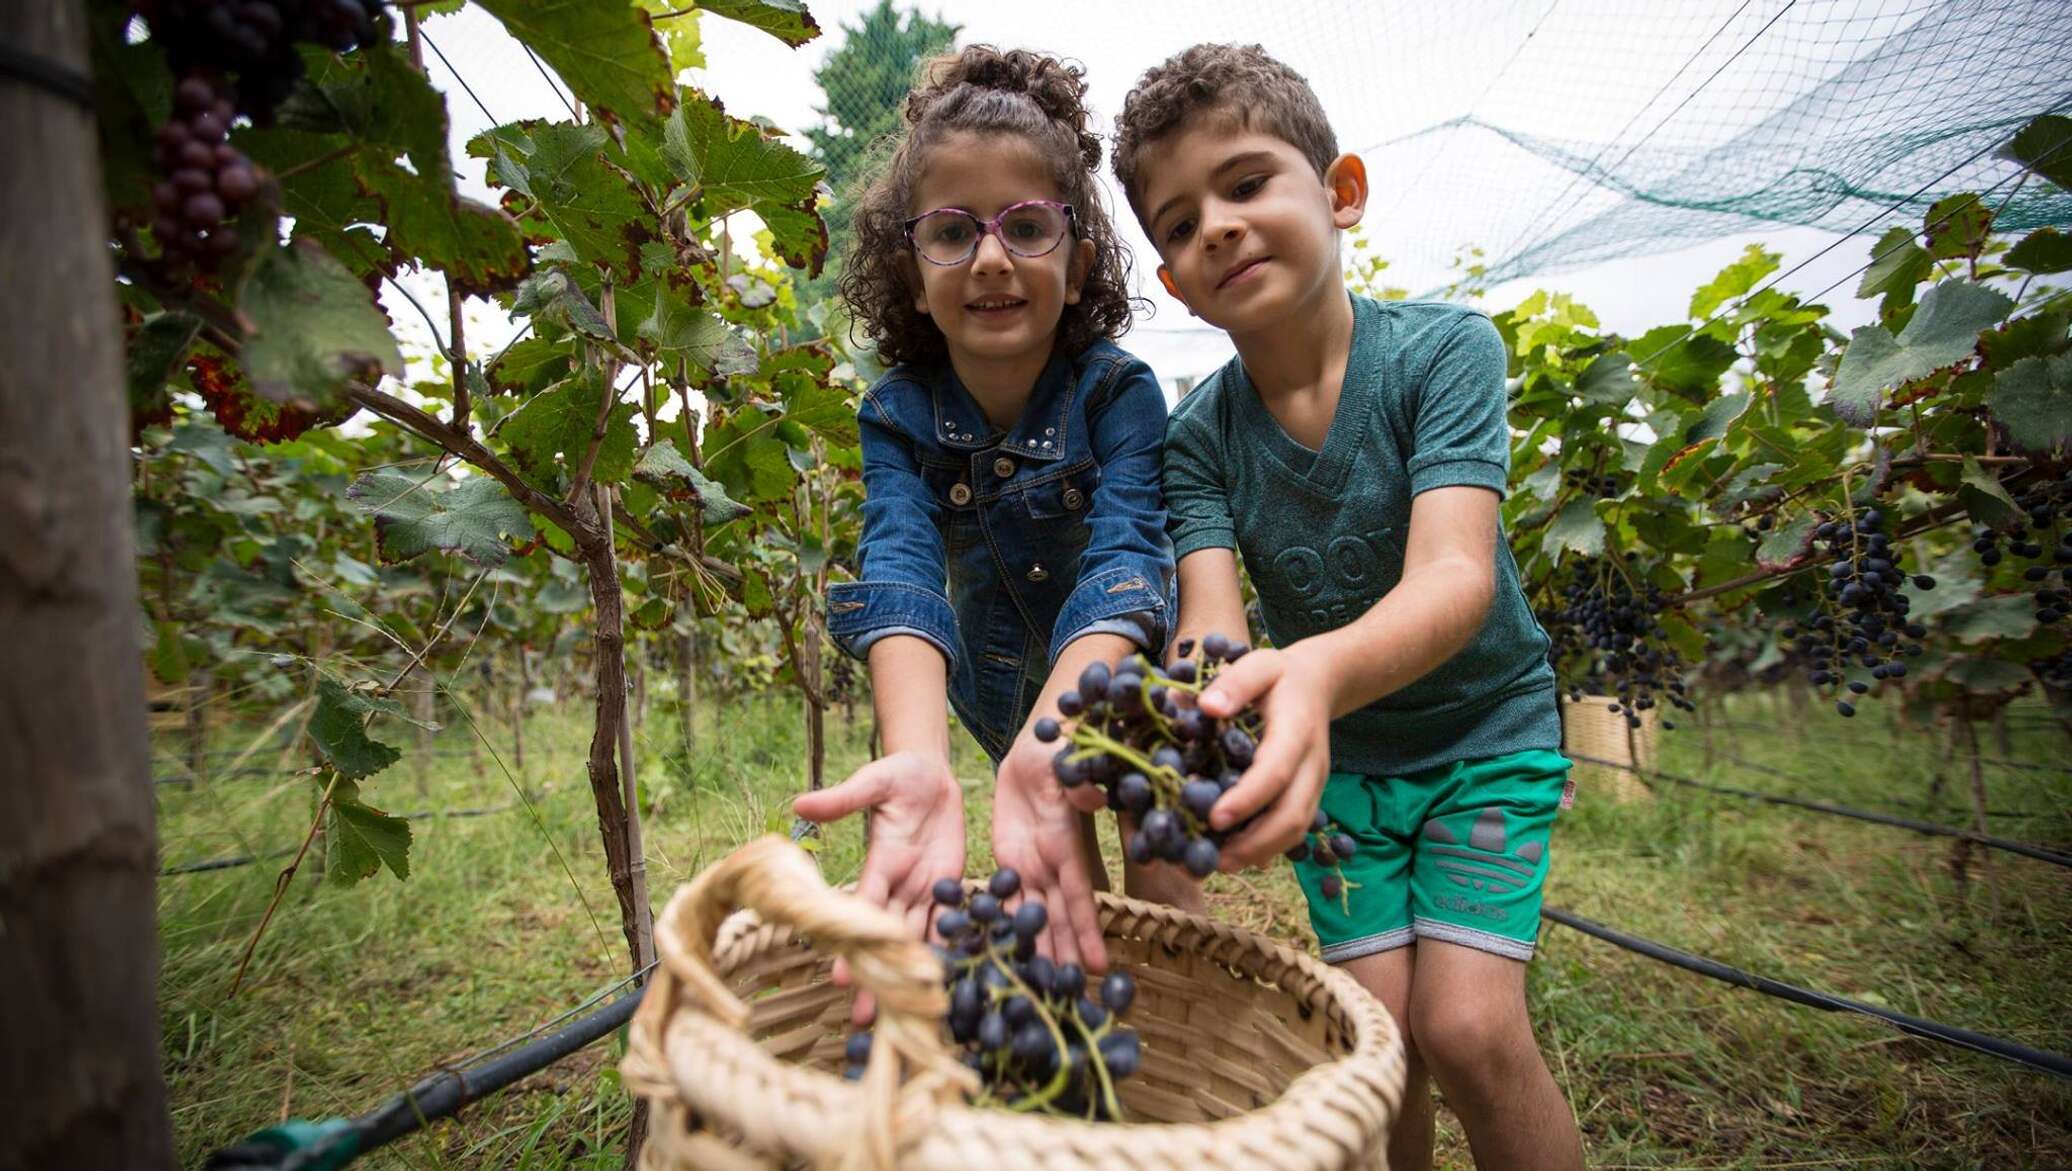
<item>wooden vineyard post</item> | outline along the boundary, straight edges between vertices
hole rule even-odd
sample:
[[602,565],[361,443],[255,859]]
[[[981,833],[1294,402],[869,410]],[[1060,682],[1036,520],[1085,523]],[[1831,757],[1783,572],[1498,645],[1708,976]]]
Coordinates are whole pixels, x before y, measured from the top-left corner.
[[[0,79],[0,136],[10,155],[0,174],[0,245],[14,290],[0,336],[0,704],[11,728],[0,747],[0,905],[5,907],[5,942],[0,944],[0,1094],[9,1114],[0,1131],[0,1168],[94,1168],[103,1171],[172,1171],[175,1160],[160,1045],[154,796],[149,774],[123,363],[95,122],[86,98],[66,97],[62,83],[31,84],[12,71]],[[0,4],[0,46],[87,84],[88,5],[76,0]]]

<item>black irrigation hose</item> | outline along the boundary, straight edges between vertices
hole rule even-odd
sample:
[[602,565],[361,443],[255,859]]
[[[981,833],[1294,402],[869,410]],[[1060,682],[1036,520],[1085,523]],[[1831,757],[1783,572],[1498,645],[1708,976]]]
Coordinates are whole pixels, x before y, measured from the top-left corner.
[[645,990],[645,985],[531,1043],[456,1071],[443,1071],[422,1081],[371,1112],[353,1120],[353,1127],[360,1137],[359,1150],[364,1153],[403,1137],[432,1121],[451,1116],[468,1105],[546,1067],[612,1033],[625,1024],[638,1007]]
[[1637,769],[1632,765],[1572,752],[1565,752],[1570,759],[1632,772],[1648,781],[1662,781],[1708,791],[1860,820],[1926,834],[1960,839],[2072,869],[2072,855],[2021,842],[1908,818],[1856,809],[1831,803],[1758,792],[1675,775],[1651,769]]
[[2072,1056],[2040,1050],[1998,1037],[1919,1018],[1877,1006],[1787,984],[1637,936],[1633,936],[1559,908],[1542,907],[1542,917],[1617,946],[1667,964],[1788,1001],[1828,1011],[1847,1011],[1883,1020],[1908,1034],[1989,1055],[2072,1080]]
[[212,1171],[301,1171],[317,1168],[335,1168],[408,1135],[561,1060],[622,1028],[638,1007],[645,991],[644,985],[515,1049],[510,1041],[463,1068],[433,1074],[369,1112],[352,1119],[336,1119],[320,1124],[296,1122],[263,1131],[242,1143],[215,1152],[204,1165]]
[[[1982,756],[1978,758],[1979,764],[2019,771],[2040,772],[2058,774],[2072,774],[2072,766],[2066,766]],[[1775,735],[1777,728],[1770,726],[1732,722],[1722,722],[1710,725],[1714,730],[1731,731],[1753,731]],[[1818,738],[1829,743],[1848,746],[1872,748],[1883,747],[1870,740],[1860,738],[1840,737],[1823,734]]]
[[[1808,778],[1792,772],[1727,754],[1723,760],[1737,768],[1795,783],[1802,783]],[[1963,814],[1972,811],[1959,806],[1937,806],[1927,802],[1908,802],[1889,798],[1885,803],[1906,808],[1924,809],[1933,812],[1947,812]],[[2038,813],[1990,809],[1985,811],[1985,816],[2008,819],[2033,819],[2044,815]]]
[[[172,865],[161,870],[161,876],[175,876],[233,868],[251,864],[263,859],[274,859],[292,854],[296,851],[291,846],[262,856],[242,855]],[[411,820],[479,817],[507,811],[516,807],[516,802],[489,807],[444,811],[422,811],[397,815],[406,820]]]

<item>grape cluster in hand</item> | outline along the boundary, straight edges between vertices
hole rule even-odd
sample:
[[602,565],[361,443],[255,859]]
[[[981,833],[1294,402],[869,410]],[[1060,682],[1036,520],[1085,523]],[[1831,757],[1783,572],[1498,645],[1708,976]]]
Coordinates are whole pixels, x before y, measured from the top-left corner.
[[[1852,664],[1869,670],[1876,681],[1907,675],[1906,657],[1921,655],[1926,628],[1908,618],[1911,601],[1901,588],[1909,579],[1899,566],[1900,555],[1884,530],[1885,517],[1877,508],[1869,508],[1850,519],[1829,520],[1815,529],[1814,540],[1829,559],[1826,574],[1820,578],[1821,598],[1819,609],[1803,629],[1787,625],[1781,632],[1812,665],[1807,680],[1817,688],[1832,688],[1837,712],[1845,718],[1855,715],[1854,703],[1840,694],[1845,690],[1856,697],[1868,692],[1870,684],[1846,678]],[[1924,574],[1910,579],[1917,589],[1934,588],[1934,578]]]
[[1066,789],[1095,783],[1105,791],[1109,809],[1128,815],[1137,825],[1124,844],[1129,859],[1140,865],[1159,860],[1183,864],[1195,877],[1204,877],[1218,869],[1221,845],[1250,822],[1217,831],[1209,826],[1209,811],[1251,763],[1262,721],[1250,708],[1228,719],[1214,719],[1180,698],[1198,694],[1222,664],[1238,661],[1250,648],[1217,633],[1202,638],[1200,660],[1187,657],[1194,649],[1187,641],[1178,647],[1181,657],[1164,671],[1140,653],[1113,670],[1103,661],[1088,665],[1074,689],[1058,697],[1058,710],[1072,722],[1069,730],[1046,716],[1033,727],[1039,741],[1067,740],[1054,759],[1054,775]]
[[[933,888],[945,984],[950,993],[945,1025],[966,1066],[979,1075],[982,1089],[976,1104],[1093,1120],[1117,1120],[1121,1115],[1114,1084],[1138,1071],[1142,1055],[1138,1035],[1118,1023],[1136,999],[1136,981],[1126,973],[1112,972],[1094,988],[1078,964],[1057,964],[1035,952],[1035,941],[1048,922],[1043,903],[1025,899],[1010,912],[1005,905],[1021,891],[1017,872],[1007,868],[993,875],[984,889],[969,892],[958,878],[938,879]],[[845,1077],[860,1078],[870,1055],[871,1033],[852,1035],[847,1045]]]
[[[1682,658],[1669,643],[1659,620],[1667,605],[1660,589],[1650,582],[1634,580],[1632,566],[1594,560],[1583,562],[1561,592],[1563,605],[1537,615],[1551,638],[1550,661],[1558,672],[1567,661],[1579,661],[1593,688],[1614,698],[1608,710],[1624,717],[1630,728],[1641,727],[1641,713],[1656,707],[1664,692],[1671,707],[1695,712],[1682,679]],[[1581,699],[1584,690],[1572,685],[1570,699]],[[1675,729],[1674,721],[1663,719],[1664,729]]]

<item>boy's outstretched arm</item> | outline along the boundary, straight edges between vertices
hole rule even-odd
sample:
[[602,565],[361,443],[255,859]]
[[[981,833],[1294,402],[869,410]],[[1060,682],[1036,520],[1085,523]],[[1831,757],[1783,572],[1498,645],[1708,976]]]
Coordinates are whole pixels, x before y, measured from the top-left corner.
[[1258,822],[1223,846],[1224,870],[1261,866],[1297,842],[1315,813],[1329,769],[1329,721],[1407,686],[1463,650],[1482,626],[1494,597],[1499,496],[1487,488],[1458,485],[1424,491],[1413,499],[1404,570],[1398,584],[1362,616],[1342,627],[1279,648],[1253,652],[1221,672],[1200,700],[1204,712],[1223,718],[1256,700],[1266,728],[1252,765],[1210,813],[1213,826],[1224,829],[1263,809]]

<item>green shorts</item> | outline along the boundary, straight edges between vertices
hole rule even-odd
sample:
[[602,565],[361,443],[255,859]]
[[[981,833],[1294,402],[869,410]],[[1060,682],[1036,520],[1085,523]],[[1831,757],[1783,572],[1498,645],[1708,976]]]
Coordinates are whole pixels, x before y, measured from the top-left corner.
[[1308,860],[1294,864],[1326,962],[1334,963],[1409,945],[1419,938],[1436,939],[1525,961],[1534,953],[1552,824],[1563,805],[1569,761],[1556,751],[1529,750],[1498,757],[1467,761],[1393,778],[1346,773],[1329,775],[1321,808],[1356,844],[1355,856],[1337,864],[1345,884],[1338,898],[1326,898],[1321,888],[1331,870]]

